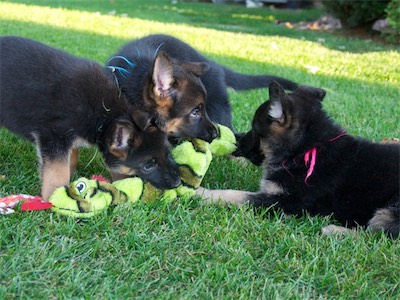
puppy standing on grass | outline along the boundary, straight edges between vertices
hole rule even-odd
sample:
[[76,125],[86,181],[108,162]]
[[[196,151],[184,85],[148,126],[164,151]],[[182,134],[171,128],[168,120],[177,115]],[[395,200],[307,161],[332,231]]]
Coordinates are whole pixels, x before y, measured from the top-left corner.
[[[396,144],[376,144],[348,135],[324,113],[321,102],[325,95],[325,91],[307,87],[301,87],[292,94],[286,94],[278,83],[270,83],[270,99],[258,108],[253,119],[252,128],[239,142],[239,154],[250,159],[255,164],[264,166],[264,173],[259,192],[250,192],[230,190],[216,190],[198,189],[198,194],[215,202],[219,200],[229,203],[240,204],[248,203],[256,207],[268,207],[289,214],[300,215],[305,211],[313,215],[333,215],[344,227],[367,226],[374,230],[382,230],[392,237],[398,237],[400,229],[400,146]],[[324,233],[346,232],[347,228],[331,225],[323,229]]]
[[165,134],[153,126],[149,126],[148,116],[140,111],[133,111],[126,99],[121,95],[112,68],[103,68],[94,62],[72,56],[66,53],[32,40],[19,37],[0,37],[0,125],[19,135],[32,141],[36,144],[40,167],[42,183],[42,196],[47,201],[55,188],[68,184],[77,163],[77,147],[88,144],[97,144],[114,179],[126,176],[137,175],[149,181],[157,187],[166,189],[177,187],[180,183],[178,167],[169,156],[169,144]]

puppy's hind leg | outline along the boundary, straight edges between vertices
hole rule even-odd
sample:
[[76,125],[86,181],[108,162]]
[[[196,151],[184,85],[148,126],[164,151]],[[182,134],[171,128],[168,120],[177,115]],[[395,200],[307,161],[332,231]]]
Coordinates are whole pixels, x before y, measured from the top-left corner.
[[383,231],[387,234],[393,238],[399,237],[400,231],[400,202],[398,202],[394,205],[384,208],[378,209],[368,223],[368,229],[375,231]]

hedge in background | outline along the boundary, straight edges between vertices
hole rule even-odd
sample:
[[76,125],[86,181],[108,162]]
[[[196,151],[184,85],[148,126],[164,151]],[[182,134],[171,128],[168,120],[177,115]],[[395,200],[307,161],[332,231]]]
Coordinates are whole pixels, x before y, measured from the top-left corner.
[[[356,27],[356,26],[368,24],[380,18],[385,16],[385,10],[390,0],[360,0],[356,1],[342,0],[331,0],[329,1],[324,1],[323,3],[326,10],[341,20],[343,24],[347,27]],[[395,0],[392,2],[397,2],[400,0]]]
[[386,10],[388,23],[393,29],[393,32],[388,32],[389,36],[389,39],[396,43],[400,43],[400,0],[392,0],[388,5]]

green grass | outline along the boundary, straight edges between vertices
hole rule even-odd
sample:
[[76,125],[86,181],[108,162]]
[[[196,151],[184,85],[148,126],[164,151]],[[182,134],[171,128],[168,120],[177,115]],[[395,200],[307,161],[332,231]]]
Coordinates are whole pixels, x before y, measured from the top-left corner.
[[[320,235],[320,228],[335,221],[329,218],[283,218],[279,216],[268,218],[263,214],[240,208],[203,205],[199,199],[184,199],[168,205],[139,203],[134,205],[117,207],[113,212],[99,215],[87,221],[79,221],[47,212],[16,213],[8,216],[0,216],[0,299],[64,298],[69,299],[135,298],[142,299],[398,299],[400,295],[400,244],[380,234],[375,235],[361,231],[354,237],[333,238]],[[301,83],[323,87],[329,92],[323,103],[328,112],[351,133],[376,141],[389,137],[400,137],[400,48],[331,33],[296,31],[274,25],[275,20],[297,21],[316,19],[322,11],[251,10],[240,6],[223,6],[200,3],[180,3],[172,6],[169,1],[38,1],[12,1],[0,3],[0,34],[31,37],[79,56],[88,57],[103,63],[128,40],[149,34],[163,32],[182,38],[209,57],[240,72],[277,74]],[[18,193],[38,194],[40,189],[35,151],[33,146],[2,129],[0,133],[0,196]],[[205,187],[257,190],[261,171],[253,166],[242,167],[237,161],[215,158],[204,181]],[[254,110],[268,97],[265,89],[241,93],[230,93],[236,128],[241,131],[248,130]],[[95,149],[86,149],[80,159],[78,176],[109,175]],[[107,13],[116,10],[115,16]]]

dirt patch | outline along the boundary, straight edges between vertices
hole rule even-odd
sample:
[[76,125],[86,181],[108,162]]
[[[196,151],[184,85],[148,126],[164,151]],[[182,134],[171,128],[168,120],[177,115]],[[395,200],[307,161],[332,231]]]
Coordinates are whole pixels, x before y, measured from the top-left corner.
[[325,31],[329,31],[333,34],[338,36],[349,37],[356,37],[360,39],[372,41],[388,45],[391,45],[391,43],[384,39],[381,33],[377,31],[371,29],[372,24],[355,28],[344,28],[340,20],[336,18],[329,16],[324,16],[314,21],[289,22],[281,21],[277,21],[277,25],[300,30]]
[[337,30],[338,31],[333,31],[333,34],[345,37],[350,37],[348,36],[356,37],[360,39],[372,41],[380,43],[386,45],[392,45],[395,43],[391,43],[384,38],[380,32],[374,31],[371,29],[367,27],[357,27],[359,28],[355,28],[347,29],[348,28]]

